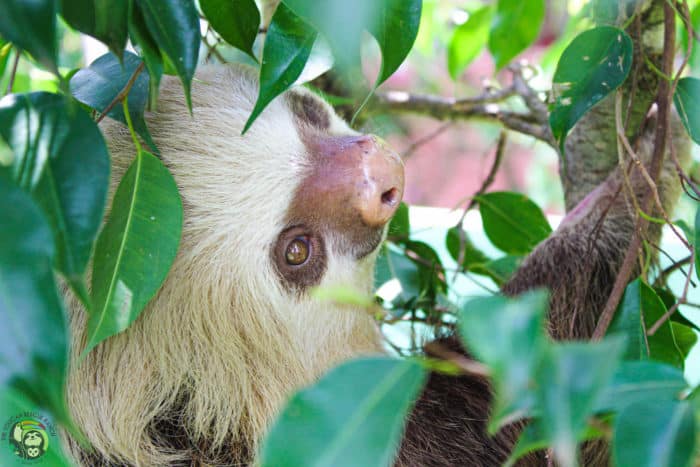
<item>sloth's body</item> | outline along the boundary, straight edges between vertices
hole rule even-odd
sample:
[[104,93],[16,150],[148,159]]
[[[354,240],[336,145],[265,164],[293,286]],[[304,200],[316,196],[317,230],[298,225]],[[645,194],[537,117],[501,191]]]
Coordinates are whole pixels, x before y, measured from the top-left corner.
[[[258,443],[288,396],[343,360],[383,351],[375,322],[364,309],[318,302],[308,297],[309,286],[341,284],[370,294],[377,245],[402,188],[402,179],[378,190],[384,204],[367,208],[364,194],[375,178],[353,180],[355,166],[341,160],[365,162],[368,153],[382,153],[368,165],[383,175],[395,172],[394,162],[381,143],[356,134],[334,114],[329,106],[305,90],[297,89],[274,101],[243,137],[240,132],[252,109],[258,88],[253,72],[239,66],[200,69],[192,90],[194,118],[188,114],[178,82],[165,78],[161,91],[158,112],[148,117],[150,130],[182,195],[185,218],[180,250],[164,286],[128,331],[104,341],[70,371],[68,393],[72,414],[95,449],[88,453],[69,441],[71,454],[84,465],[238,465],[253,462]],[[604,223],[597,243],[579,241],[597,225],[589,219],[610,199],[611,187],[588,200],[583,215],[574,216],[527,260],[506,289],[510,294],[541,285],[553,287],[553,331],[559,337],[590,334],[590,324],[577,325],[576,333],[569,332],[566,308],[574,304],[578,320],[592,321],[609,288],[628,240],[623,232]],[[489,383],[479,378],[433,375],[409,419],[397,462],[402,465],[501,465],[520,431],[513,425],[492,438],[485,432],[490,400]],[[115,124],[104,125],[113,160],[113,190],[136,153],[126,131]],[[286,244],[305,234],[314,255],[300,269],[285,263]],[[79,355],[85,343],[86,312],[70,297],[73,355]],[[582,265],[571,259],[563,272],[541,270],[549,264],[567,258],[591,258]],[[594,277],[602,284],[594,295],[575,289]],[[625,217],[626,202],[616,202],[610,218]],[[546,461],[531,456],[522,465],[546,465]],[[456,340],[448,338],[443,344],[456,348]],[[606,243],[606,234],[622,240]]]

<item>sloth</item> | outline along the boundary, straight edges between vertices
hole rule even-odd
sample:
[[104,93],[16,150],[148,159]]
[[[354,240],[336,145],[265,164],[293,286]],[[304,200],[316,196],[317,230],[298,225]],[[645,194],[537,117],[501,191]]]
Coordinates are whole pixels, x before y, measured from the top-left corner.
[[[257,97],[257,80],[253,70],[239,65],[200,67],[192,88],[193,116],[188,113],[179,83],[166,76],[161,86],[158,110],[147,115],[149,129],[179,188],[185,213],[180,250],[161,289],[129,329],[99,344],[80,364],[76,361],[86,343],[87,313],[67,291],[74,359],[69,371],[67,392],[70,411],[91,444],[90,450],[67,438],[68,451],[79,465],[254,465],[260,441],[288,397],[345,359],[384,352],[375,320],[363,308],[314,300],[309,292],[315,286],[343,285],[371,295],[375,255],[403,193],[403,168],[400,158],[377,137],[357,133],[341,120],[327,103],[305,88],[293,88],[272,102],[244,136],[240,134]],[[617,196],[620,174],[614,171],[569,214],[557,231],[535,249],[503,289],[510,296],[538,286],[551,288],[550,332],[557,338],[588,337],[609,292],[634,225],[626,196]],[[492,391],[487,380],[469,375],[456,377],[433,373],[408,418],[395,463],[402,466],[501,465],[508,456],[523,426],[510,424],[493,437],[486,432]],[[127,131],[112,121],[101,124],[112,154],[112,193],[136,153]],[[535,454],[521,460],[520,465],[548,465],[544,456]],[[464,352],[455,336],[446,336],[439,342],[453,350]],[[666,201],[677,196],[670,182],[660,188]],[[600,450],[596,461],[587,465],[604,465],[605,449]]]

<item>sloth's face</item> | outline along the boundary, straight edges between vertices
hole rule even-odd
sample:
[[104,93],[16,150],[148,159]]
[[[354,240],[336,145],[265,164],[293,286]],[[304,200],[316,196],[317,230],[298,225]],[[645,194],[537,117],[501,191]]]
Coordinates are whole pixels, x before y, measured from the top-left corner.
[[340,121],[328,105],[308,92],[293,90],[285,94],[285,101],[293,116],[297,133],[304,146],[304,153],[307,161],[284,217],[284,226],[275,240],[270,256],[285,286],[297,290],[319,284],[327,270],[329,257],[340,257],[360,261],[375,252],[383,238],[384,228],[395,212],[402,198],[404,181],[403,166],[400,158],[375,136],[358,135],[348,130],[335,134],[331,132],[333,120]]
[[[260,299],[267,293],[267,307],[298,300],[312,285],[348,285],[365,293],[370,292],[375,254],[388,222],[399,205],[403,192],[403,166],[400,158],[376,137],[361,135],[350,129],[323,100],[303,88],[296,88],[275,99],[261,114],[244,136],[241,131],[252,110],[258,91],[255,73],[243,67],[202,67],[192,87],[193,117],[186,112],[179,82],[165,78],[161,91],[158,114],[149,119],[149,127],[180,189],[185,213],[181,259],[190,271],[206,271],[210,280],[218,282],[218,287],[238,287],[237,296]],[[183,280],[190,280],[192,272],[183,272]]]

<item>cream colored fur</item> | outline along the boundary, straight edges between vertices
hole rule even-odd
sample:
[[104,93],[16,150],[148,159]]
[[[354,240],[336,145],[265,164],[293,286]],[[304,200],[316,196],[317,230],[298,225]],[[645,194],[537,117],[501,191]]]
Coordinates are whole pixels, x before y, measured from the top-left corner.
[[[178,404],[177,395],[185,392],[190,396],[184,408],[184,425],[190,437],[202,441],[203,457],[239,442],[255,447],[282,405],[295,389],[307,384],[339,361],[360,354],[380,351],[378,332],[372,319],[363,310],[312,301],[304,294],[296,297],[281,286],[270,259],[270,249],[283,224],[285,212],[294,191],[308,167],[308,159],[284,99],[278,98],[264,111],[245,136],[239,135],[257,96],[256,78],[250,69],[231,67],[205,67],[199,71],[192,89],[193,117],[187,111],[179,82],[167,76],[162,83],[158,111],[147,118],[150,130],[179,188],[184,205],[184,227],[179,253],[164,285],[133,325],[126,331],[107,340],[94,349],[82,364],[71,366],[67,393],[73,416],[98,453],[115,462],[148,466],[169,464],[192,454],[159,450],[146,428],[158,414]],[[359,262],[330,254],[322,285],[347,284],[369,294],[371,289],[374,254]],[[117,123],[104,123],[103,128],[111,150],[113,172],[111,194],[136,152],[126,130]],[[68,297],[73,337],[72,352],[75,358],[85,345],[86,313],[73,297]],[[335,118],[332,133],[353,133],[343,122]],[[75,455],[78,448],[69,442]]]

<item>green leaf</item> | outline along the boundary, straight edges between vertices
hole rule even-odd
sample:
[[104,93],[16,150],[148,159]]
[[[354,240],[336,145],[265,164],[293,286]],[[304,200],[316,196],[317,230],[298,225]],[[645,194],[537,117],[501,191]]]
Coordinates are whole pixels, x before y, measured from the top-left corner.
[[255,40],[258,34],[260,23],[260,13],[254,0],[200,0],[200,6],[210,25],[225,41],[244,52],[257,61],[252,49]]
[[342,69],[359,70],[360,46],[363,31],[368,31],[376,40],[382,55],[382,65],[374,87],[379,85],[395,72],[409,53],[417,35],[421,12],[422,0],[358,0],[351,2],[340,0],[329,0],[322,2],[314,0],[284,0],[285,4],[296,14],[322,34],[329,42],[338,66]]
[[437,293],[446,291],[447,287],[443,276],[439,275],[444,269],[439,256],[431,246],[424,242],[410,240],[405,243],[406,250],[418,256],[415,259],[409,256],[409,259],[415,263],[419,269],[419,281],[422,292],[434,297]]
[[409,238],[410,232],[409,210],[408,206],[405,202],[401,202],[396,212],[391,220],[388,230],[388,235],[390,236],[399,237],[399,241]]
[[1,0],[0,5],[0,36],[28,52],[42,65],[58,76],[57,61],[56,1],[52,0]]
[[142,13],[149,32],[162,52],[173,66],[182,82],[187,105],[191,110],[191,100],[190,91],[191,83],[197,64],[201,39],[198,14],[192,0],[134,0]]
[[549,236],[552,230],[544,214],[534,202],[522,194],[509,192],[493,192],[478,196],[479,207],[485,232],[492,243],[506,253],[517,255],[527,254],[540,242]]
[[471,300],[464,305],[459,316],[459,330],[465,345],[478,359],[490,367],[495,388],[495,395],[489,427],[490,432],[495,432],[503,423],[512,421],[515,416],[520,415],[533,404],[533,376],[541,361],[547,342],[544,331],[544,318],[548,302],[548,295],[541,291],[524,294],[514,299],[501,296],[482,297]]
[[647,399],[629,405],[616,416],[613,441],[613,455],[616,465],[642,467],[681,467],[690,466],[695,446],[695,419],[692,404],[686,401],[675,401]]
[[265,107],[276,97],[291,87],[301,74],[308,59],[317,36],[316,32],[306,23],[286,7],[284,3],[280,3],[275,12],[270,23],[265,41],[259,81],[259,93],[253,110],[243,129],[243,134],[247,131]]
[[87,294],[84,277],[94,241],[102,221],[108,188],[110,163],[106,144],[97,126],[86,112],[76,102],[59,95],[40,92],[29,94],[8,96],[0,101],[0,134],[14,152],[13,164],[10,169],[17,184],[31,193],[34,199],[43,210],[51,226],[56,247],[56,268],[62,272],[83,302],[87,302]]
[[507,64],[517,55],[534,42],[538,35],[544,19],[545,7],[545,0],[498,0],[495,14],[492,21],[490,34],[488,43],[489,49],[494,57],[498,70]]
[[88,340],[84,353],[88,352],[101,341],[124,330],[133,322],[160,287],[166,276],[176,255],[180,239],[183,219],[182,205],[175,181],[160,160],[145,151],[141,151],[125,174],[115,193],[110,215],[96,243],[93,268],[92,285],[93,308],[88,321]]
[[155,40],[151,34],[146,24],[143,13],[134,0],[129,1],[129,9],[128,28],[131,41],[135,46],[146,64],[149,76],[149,108],[155,108],[158,94],[159,83],[163,73],[163,61],[160,50]]
[[[42,411],[37,411],[37,406],[21,392],[13,389],[1,388],[0,393],[0,418],[3,422],[3,445],[0,451],[0,465],[7,466],[34,464],[53,467],[68,467],[72,465],[63,453],[60,439],[57,432],[56,426],[48,415]],[[14,445],[14,432],[10,431],[14,424],[28,419],[36,420],[44,425],[48,442],[42,455],[35,459],[21,459],[15,452]]]
[[462,257],[461,267],[466,270],[470,270],[472,266],[488,263],[492,260],[488,257],[472,243],[467,234],[461,227],[453,227],[448,230],[445,241],[446,247],[452,258],[459,263],[460,253],[462,253]]
[[[542,419],[536,418],[528,423],[520,435],[516,444],[508,460],[503,466],[508,467],[513,466],[519,458],[531,452],[541,450],[547,448],[549,440],[544,429]],[[604,436],[603,432],[599,431],[596,427],[588,425],[578,439],[579,442],[595,439]]]
[[595,412],[607,412],[611,411],[618,412],[630,404],[645,400],[676,400],[688,386],[681,371],[672,366],[650,361],[627,361],[622,363],[615,373],[611,381],[604,389],[595,406]]
[[377,357],[350,361],[332,370],[317,383],[297,393],[282,411],[263,444],[262,453],[262,466],[284,467],[289,466],[335,466],[385,466],[391,464],[401,435],[405,417],[422,387],[426,377],[424,369],[417,362]]
[[586,420],[591,414],[601,392],[611,379],[624,349],[623,338],[607,338],[602,341],[594,343],[560,343],[552,345],[537,374],[540,383],[537,389],[538,405],[542,412],[543,429],[560,465],[567,467],[576,465],[577,449],[577,442],[586,426]]
[[[142,62],[141,58],[129,52],[125,52],[121,64],[117,57],[110,53],[105,54],[98,58],[87,68],[80,69],[70,80],[70,86],[71,94],[79,101],[101,113],[123,91],[135,72]],[[149,85],[149,75],[140,71],[128,93],[128,99],[129,113],[135,130],[157,155],[158,151],[149,132],[144,119],[144,111],[148,101]],[[127,125],[122,105],[115,105],[106,115]]]
[[674,96],[674,104],[684,126],[690,136],[696,144],[700,144],[700,79],[691,77],[684,77],[679,80],[676,89]]
[[641,297],[641,281],[638,279],[628,285],[615,313],[613,320],[607,332],[607,335],[621,335],[625,336],[626,344],[625,352],[623,356],[624,359],[641,360],[648,358],[649,354],[644,329],[642,325],[642,310],[640,301]]
[[[682,351],[676,341],[671,321],[667,320],[653,335],[647,337],[650,358],[662,362],[668,363],[682,369],[684,366],[684,356]],[[661,299],[652,288],[638,279],[627,286],[629,290],[630,286],[635,295],[635,300],[638,298],[644,318],[645,327],[648,331],[666,312],[667,308]],[[639,284],[639,288],[635,289],[635,284]]]
[[556,101],[551,110],[549,121],[553,134],[563,150],[566,134],[588,110],[622,84],[628,75],[632,61],[633,44],[631,38],[622,30],[608,26],[602,26],[584,32],[578,35],[564,51],[559,61],[553,79],[553,95]]
[[408,311],[401,307],[410,302],[423,294],[422,283],[420,272],[420,267],[406,256],[387,244],[385,244],[377,258],[375,269],[375,284],[376,288],[393,279],[398,280],[402,290],[393,302],[399,307],[393,311],[394,316],[400,317]]
[[93,37],[106,44],[115,55],[122,57],[126,44],[128,31],[127,24],[129,0],[59,0],[61,13],[66,22],[75,29]]
[[524,257],[511,255],[506,255],[506,256],[489,261],[485,263],[475,264],[470,267],[469,272],[489,277],[500,287],[504,285],[511,277],[520,266]]
[[0,171],[0,197],[3,201],[3,212],[0,218],[0,320],[3,324],[0,328],[0,395],[15,391],[28,399],[28,403],[51,410],[59,420],[67,422],[69,418],[65,405],[63,389],[67,365],[68,349],[68,336],[66,319],[54,280],[53,265],[55,249],[50,228],[41,211],[28,194],[13,182],[6,171]]
[[471,13],[467,21],[455,29],[448,45],[448,69],[452,79],[457,80],[466,67],[478,56],[487,42],[489,34],[489,26],[494,9],[490,6],[485,6]]
[[[671,319],[671,326],[675,342],[684,361],[697,342],[698,338],[692,327],[682,324]],[[674,315],[681,315],[677,311]]]

